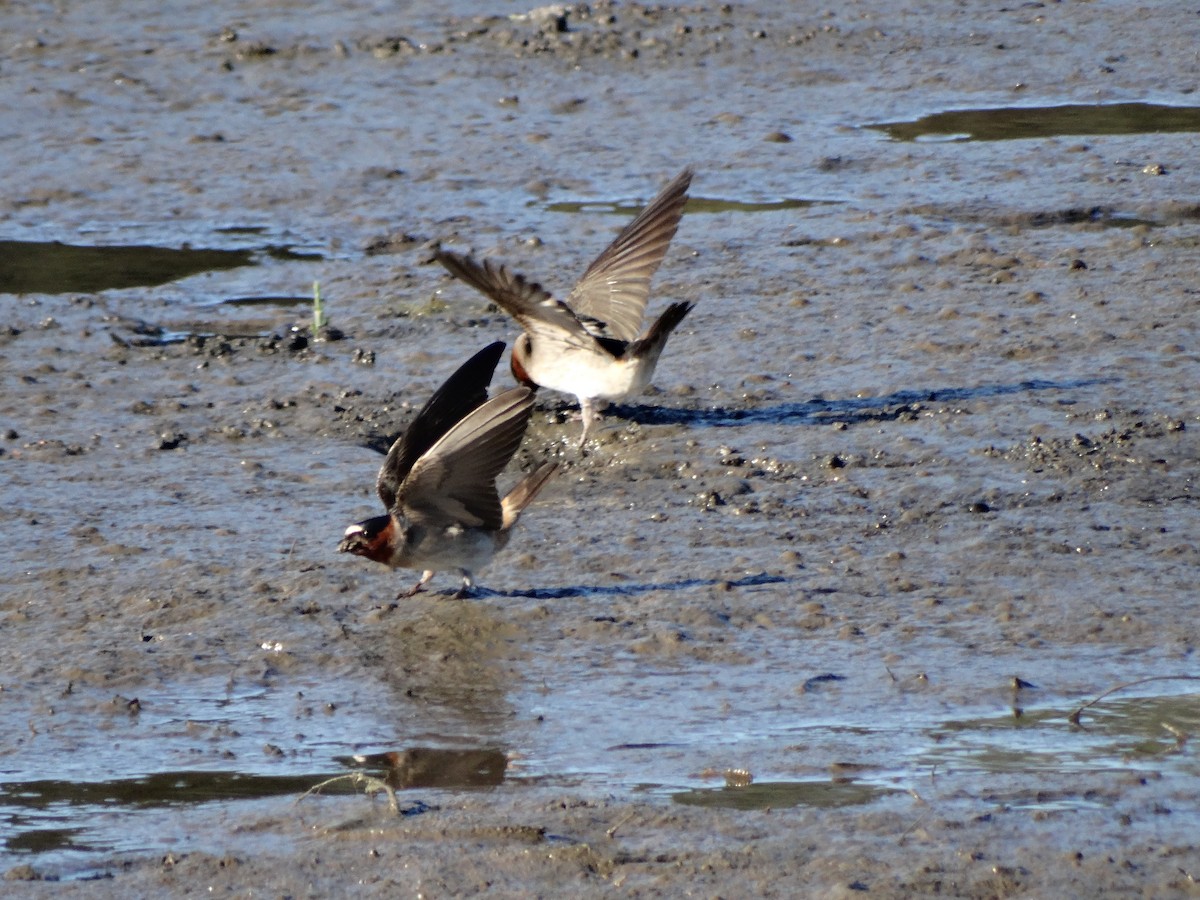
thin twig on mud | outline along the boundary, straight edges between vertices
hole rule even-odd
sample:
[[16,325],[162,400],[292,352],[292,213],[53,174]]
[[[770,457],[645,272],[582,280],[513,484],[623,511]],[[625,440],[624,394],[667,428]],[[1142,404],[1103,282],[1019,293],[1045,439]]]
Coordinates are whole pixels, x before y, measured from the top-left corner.
[[383,780],[359,772],[355,772],[330,778],[311,787],[295,801],[297,804],[309,796],[318,794],[325,788],[335,783],[343,781],[349,781],[356,787],[361,785],[365,793],[371,794],[382,792],[387,793],[389,800],[389,807],[392,813],[398,817],[401,815],[399,802],[395,790]]
[[613,838],[618,829],[629,821],[634,817],[634,813],[632,811],[628,813],[606,831],[607,838]]
[[923,824],[929,816],[933,813],[933,809],[927,801],[915,790],[909,789],[908,793],[912,796],[917,803],[925,808],[921,815],[899,834],[897,839],[903,839]]
[[1172,680],[1200,680],[1200,676],[1178,675],[1180,676],[1152,676],[1121,684],[1109,689],[1078,708],[1066,718],[1071,724],[1082,727],[1080,719],[1084,711],[1112,694],[1127,688],[1150,682]]
[[1171,752],[1177,753],[1182,752],[1190,738],[1190,734],[1176,727],[1169,723],[1160,723],[1162,728],[1172,735],[1177,743]]

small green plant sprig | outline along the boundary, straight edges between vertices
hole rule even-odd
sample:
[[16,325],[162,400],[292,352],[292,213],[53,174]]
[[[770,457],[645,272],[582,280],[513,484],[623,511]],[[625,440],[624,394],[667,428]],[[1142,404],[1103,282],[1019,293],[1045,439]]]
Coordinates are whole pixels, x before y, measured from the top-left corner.
[[314,339],[318,336],[320,329],[326,325],[328,321],[325,315],[324,308],[319,285],[319,281],[313,281],[313,311],[311,328]]

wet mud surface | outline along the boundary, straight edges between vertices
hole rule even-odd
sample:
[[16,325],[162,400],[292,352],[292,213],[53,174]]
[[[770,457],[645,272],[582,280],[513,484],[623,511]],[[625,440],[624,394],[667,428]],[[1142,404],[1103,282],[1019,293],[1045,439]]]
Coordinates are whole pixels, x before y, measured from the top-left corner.
[[[706,8],[604,3],[540,11],[461,1],[435,11],[274,3],[228,16],[203,5],[5,6],[1,63],[11,100],[0,112],[0,285],[10,315],[0,326],[0,631],[5,657],[0,695],[0,857],[7,895],[292,894],[722,895],[1197,896],[1196,643],[1200,261],[1193,13],[1172,4],[766,4]],[[668,344],[651,391],[611,412],[583,455],[567,399],[546,393],[503,487],[548,457],[562,464],[470,601],[447,600],[457,579],[439,575],[430,594],[393,603],[410,578],[334,553],[344,526],[374,513],[378,452],[467,355],[516,331],[505,315],[428,263],[430,242],[501,258],[562,294],[636,208],[687,163],[697,167],[691,204],[655,284],[650,314],[679,299],[699,304]],[[329,324],[314,334],[308,301],[318,280]],[[1112,686],[1142,680],[1079,714],[1071,713]],[[1067,123],[1043,111],[1102,104]],[[1154,106],[1184,109],[1156,132]]]

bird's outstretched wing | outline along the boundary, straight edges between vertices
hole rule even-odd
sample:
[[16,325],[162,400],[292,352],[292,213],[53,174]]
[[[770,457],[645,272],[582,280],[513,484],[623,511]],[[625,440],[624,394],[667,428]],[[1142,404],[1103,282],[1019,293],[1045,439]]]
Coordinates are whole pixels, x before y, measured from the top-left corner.
[[595,349],[596,339],[569,307],[552,297],[540,284],[530,281],[499,263],[486,259],[481,262],[465,255],[439,249],[434,256],[450,273],[490,298],[516,320],[538,345],[552,352],[558,351]]
[[660,265],[678,228],[694,172],[688,167],[668,184],[618,235],[587,269],[566,300],[566,304],[598,336],[629,342],[639,337],[649,294],[650,280]]
[[377,492],[388,511],[394,504],[400,487],[418,459],[458,423],[487,400],[487,390],[505,346],[504,342],[497,341],[487,346],[461,365],[434,393],[418,413],[404,433],[392,444],[377,478]]
[[476,409],[452,428],[415,463],[398,491],[396,512],[406,519],[434,527],[463,526],[499,530],[503,523],[502,508],[495,481],[519,446],[527,426],[535,395],[528,387],[517,387],[497,395]]

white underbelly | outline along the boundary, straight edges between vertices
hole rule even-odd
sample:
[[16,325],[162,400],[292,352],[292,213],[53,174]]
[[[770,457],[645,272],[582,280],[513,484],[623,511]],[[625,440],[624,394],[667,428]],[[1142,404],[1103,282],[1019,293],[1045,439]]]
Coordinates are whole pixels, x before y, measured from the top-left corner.
[[438,571],[458,569],[463,569],[473,572],[484,567],[491,560],[496,548],[496,536],[478,529],[454,526],[442,530],[439,534],[428,534],[414,546],[410,544],[394,563],[398,567]]
[[586,351],[570,351],[555,355],[548,363],[534,357],[527,371],[533,380],[543,387],[580,397],[616,401],[639,393],[647,385],[649,373],[643,361],[631,360],[620,360]]

